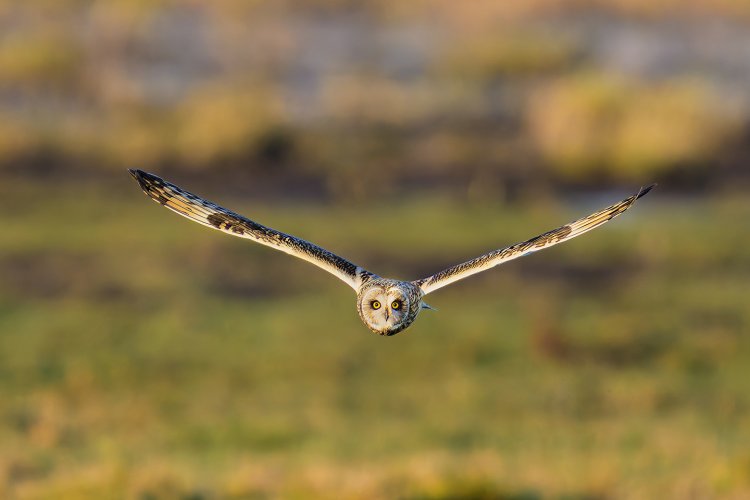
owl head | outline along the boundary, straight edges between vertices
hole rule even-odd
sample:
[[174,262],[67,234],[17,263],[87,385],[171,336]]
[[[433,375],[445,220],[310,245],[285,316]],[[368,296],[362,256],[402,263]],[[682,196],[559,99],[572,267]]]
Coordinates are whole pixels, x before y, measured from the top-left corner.
[[380,335],[390,336],[400,332],[411,324],[416,317],[421,307],[421,294],[418,288],[409,283],[393,280],[377,279],[361,289],[358,299],[358,310],[360,317],[367,327]]

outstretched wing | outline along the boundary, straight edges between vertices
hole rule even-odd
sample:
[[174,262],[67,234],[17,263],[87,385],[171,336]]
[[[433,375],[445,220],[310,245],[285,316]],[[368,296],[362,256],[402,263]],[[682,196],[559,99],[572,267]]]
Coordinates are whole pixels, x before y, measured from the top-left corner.
[[184,190],[152,174],[139,170],[128,170],[138,182],[147,195],[165,207],[181,215],[206,226],[222,231],[228,234],[253,240],[307,261],[333,274],[357,291],[363,279],[374,275],[356,265],[324,249],[306,241],[264,226]]
[[624,212],[633,205],[635,201],[649,192],[655,184],[642,189],[636,194],[620,202],[588,216],[520,243],[482,255],[476,258],[441,271],[429,277],[414,282],[426,294],[459,280],[480,272],[490,269],[500,264],[571,239],[598,227]]

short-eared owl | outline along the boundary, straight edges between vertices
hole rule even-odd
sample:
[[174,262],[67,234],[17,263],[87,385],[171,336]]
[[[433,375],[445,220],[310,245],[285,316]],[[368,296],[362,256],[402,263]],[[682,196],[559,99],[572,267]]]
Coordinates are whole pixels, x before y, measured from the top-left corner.
[[357,295],[357,308],[360,317],[367,327],[376,333],[388,336],[394,335],[411,326],[421,309],[431,308],[423,300],[425,295],[454,282],[511,260],[563,242],[596,228],[627,210],[638,199],[650,191],[654,185],[641,189],[638,193],[600,211],[520,243],[490,252],[422,279],[410,281],[382,278],[324,249],[306,241],[262,225],[186,191],[152,174],[139,170],[129,170],[148,196],[173,211],[196,222],[232,235],[250,239],[305,260],[331,273],[353,288]]

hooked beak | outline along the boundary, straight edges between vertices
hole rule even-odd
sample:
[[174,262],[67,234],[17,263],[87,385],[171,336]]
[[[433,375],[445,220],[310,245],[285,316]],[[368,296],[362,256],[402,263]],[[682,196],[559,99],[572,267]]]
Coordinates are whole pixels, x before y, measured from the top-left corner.
[[388,320],[390,316],[389,310],[386,307],[384,311],[385,315],[385,319]]

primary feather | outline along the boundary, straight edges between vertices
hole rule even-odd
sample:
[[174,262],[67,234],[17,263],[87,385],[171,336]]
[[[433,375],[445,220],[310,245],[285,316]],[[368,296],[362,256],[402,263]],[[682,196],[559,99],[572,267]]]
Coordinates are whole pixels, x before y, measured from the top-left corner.
[[450,267],[431,276],[414,282],[427,294],[452,283],[509,261],[558,244],[576,237],[600,226],[624,212],[633,205],[635,201],[649,192],[656,184],[641,189],[637,194],[602,210],[555,229],[520,243],[484,254],[469,261]]
[[366,272],[358,266],[320,247],[302,239],[278,231],[260,224],[191,193],[152,174],[139,170],[128,170],[138,182],[145,193],[154,200],[169,209],[196,222],[232,235],[253,240],[264,245],[269,246],[309,262],[331,273],[357,291]]

